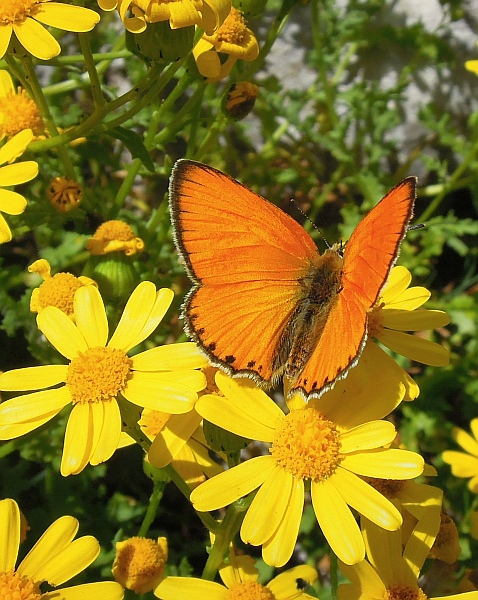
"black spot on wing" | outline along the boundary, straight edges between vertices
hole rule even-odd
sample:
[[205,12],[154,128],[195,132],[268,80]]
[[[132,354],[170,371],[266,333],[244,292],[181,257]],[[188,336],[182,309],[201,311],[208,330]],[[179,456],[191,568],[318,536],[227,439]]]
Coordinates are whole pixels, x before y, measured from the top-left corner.
[[227,355],[225,358],[225,362],[230,365],[234,363],[236,361],[236,357],[232,355]]

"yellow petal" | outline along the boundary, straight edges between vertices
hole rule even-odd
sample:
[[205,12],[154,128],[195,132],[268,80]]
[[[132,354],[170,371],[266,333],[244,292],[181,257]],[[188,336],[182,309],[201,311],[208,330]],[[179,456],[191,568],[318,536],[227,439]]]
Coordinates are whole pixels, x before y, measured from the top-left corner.
[[391,413],[400,403],[410,388],[410,376],[389,356],[376,344],[370,341],[366,345],[357,366],[349,372],[346,379],[338,381],[333,389],[326,393],[318,400],[312,399],[308,404],[314,406],[329,419],[334,422],[341,431],[346,431],[366,422],[382,418]]
[[108,344],[109,347],[120,348],[126,352],[144,340],[154,331],[168,309],[174,296],[172,290],[165,288],[161,289],[156,292],[156,288],[154,284],[148,281],[144,281],[138,285],[132,293],[126,305],[119,323],[113,335]]
[[423,287],[417,286],[408,289],[393,301],[387,302],[384,311],[385,312],[389,309],[393,310],[394,309],[412,311],[418,308],[428,301],[431,295],[430,291]]
[[[286,472],[281,466],[277,465],[267,478],[259,489],[247,512],[241,527],[241,537],[244,542],[254,545],[260,545],[270,539],[281,522],[284,518],[290,500],[293,483],[293,479],[291,474]],[[302,515],[303,506],[299,509]]]
[[199,398],[196,409],[204,418],[221,427],[239,435],[252,438],[261,441],[270,442],[274,439],[275,432],[284,417],[284,413],[271,399],[250,380],[243,378],[233,379],[218,371],[215,378],[218,386],[224,397],[207,394]]
[[440,515],[443,495],[442,490],[433,486],[411,482],[410,485],[405,485],[400,498],[403,507],[418,520],[410,536],[403,552],[403,558],[417,580],[421,569],[440,529],[441,519]]
[[189,577],[170,577],[165,578],[154,591],[155,596],[163,600],[183,600],[186,598],[189,600],[226,600],[228,591],[225,587],[217,583],[200,579]]
[[[478,443],[476,437],[473,437],[466,432],[462,429],[458,427],[454,427],[452,431],[452,436],[455,442],[460,445],[462,449],[474,456],[478,457]],[[476,429],[476,418],[469,425],[473,425],[473,429]],[[2,380],[0,375],[0,386]]]
[[478,458],[458,451],[445,451],[442,455],[443,461],[451,466],[451,469],[454,476],[466,478],[478,475]]
[[97,430],[93,430],[91,412],[89,403],[76,403],[68,419],[65,435],[63,452],[61,462],[60,471],[63,476],[80,473],[88,463],[93,451],[97,444],[100,432]]
[[340,438],[341,447],[340,452],[346,454],[352,452],[380,447],[385,445],[391,443],[396,436],[396,430],[393,424],[387,421],[370,421],[353,429],[343,433]]
[[[388,588],[393,585],[401,584],[405,584],[404,577],[404,567],[406,567],[402,557],[402,536],[399,530],[390,532],[383,529],[374,524],[365,518],[361,518],[361,523],[367,550],[367,555],[370,562],[380,575],[384,585]],[[417,583],[415,578],[414,585]]]
[[41,575],[38,579],[35,579],[35,574],[40,573],[45,563],[53,556],[60,552],[68,546],[74,538],[78,530],[79,525],[78,520],[70,516],[62,516],[50,525],[39,539],[31,550],[20,564],[17,570],[20,575],[36,580],[42,581]]
[[[118,446],[122,424],[120,411],[116,399],[112,399],[107,401],[92,404],[93,412],[92,410],[93,419],[98,421],[94,426],[100,428],[100,435],[90,459],[90,465],[96,465],[106,461],[112,456]],[[96,409],[99,404],[103,404],[103,410],[101,414]]]
[[68,366],[64,365],[49,365],[45,366],[29,367],[4,372],[0,374],[0,390],[9,391],[19,391],[36,390],[46,388],[65,382]]
[[0,425],[0,439],[5,440],[16,439],[14,438],[20,437],[42,426],[55,416],[58,412],[52,412],[33,419],[8,425]]
[[6,24],[0,24],[0,59],[3,58],[7,50],[11,37],[13,28],[11,23]]
[[152,444],[149,451],[148,456],[149,461],[155,466],[159,468],[164,467],[170,463],[188,441],[201,422],[201,417],[194,409],[183,415],[172,415],[163,430],[157,435]]
[[98,0],[98,4],[102,10],[108,11],[112,11],[116,8],[118,3],[117,0]]
[[59,54],[61,50],[60,46],[53,36],[38,22],[28,16],[24,21],[13,23],[13,30],[20,43],[24,46],[24,48],[34,56],[42,60],[49,60]]
[[338,596],[339,600],[350,600],[380,598],[386,598],[387,590],[381,578],[372,566],[365,560],[351,566],[339,561],[340,571],[353,583],[338,586]]
[[[12,234],[10,229],[7,223],[2,215],[0,213],[0,244],[2,244],[8,242],[12,239]],[[0,197],[1,195],[1,189],[0,191]]]
[[5,143],[0,149],[0,164],[9,163],[19,157],[23,153],[33,137],[33,133],[31,129],[25,129],[14,136]]
[[[26,199],[20,194],[11,190],[0,189],[0,211],[12,215],[17,215],[23,213],[27,205]],[[2,167],[0,171],[5,168],[7,167]]]
[[411,273],[404,266],[396,266],[392,268],[381,295],[386,304],[392,302],[404,292],[410,284],[412,279]]
[[304,486],[302,481],[294,479],[289,502],[283,519],[271,538],[263,544],[262,551],[262,555],[265,562],[269,565],[279,567],[283,566],[291,557],[297,541],[304,503]]
[[[190,411],[194,406],[197,400],[197,393],[190,387],[174,380],[170,377],[171,373],[160,373],[134,372],[132,377],[121,392],[124,397],[135,405],[165,413],[176,414],[182,414]],[[196,373],[199,377],[202,373],[192,371],[189,373]]]
[[241,497],[246,495],[260,486],[275,468],[276,463],[272,456],[257,456],[210,479],[196,488],[192,493],[190,499],[193,504],[195,509],[199,511],[206,511],[215,510],[227,506]]
[[414,452],[399,449],[388,448],[363,451],[345,455],[341,461],[341,467],[359,475],[377,478],[398,480],[403,479],[410,479],[418,476],[422,474],[424,467],[424,460],[421,456]]
[[36,8],[35,18],[42,23],[54,27],[67,31],[78,32],[86,32],[91,30],[100,21],[100,16],[92,10],[85,8],[68,4],[53,2],[39,4]]
[[83,336],[68,316],[55,306],[46,306],[37,316],[37,325],[40,330],[50,342],[62,355],[71,360],[81,352],[84,352],[89,348]]
[[421,331],[438,328],[449,324],[450,318],[445,312],[438,310],[392,310],[383,310],[383,326],[387,329],[402,331]]
[[133,363],[133,370],[138,371],[164,371],[179,370],[203,368],[208,365],[208,360],[202,353],[196,344],[192,342],[184,342],[182,343],[169,344],[149,349],[132,357]]
[[302,580],[311,585],[318,579],[318,574],[316,570],[309,565],[298,565],[279,574],[267,584],[267,588],[269,588],[277,600],[283,599],[294,598],[297,592],[298,580]]
[[395,331],[387,330],[383,330],[378,337],[379,341],[384,345],[393,351],[415,361],[432,366],[446,366],[449,362],[449,352],[441,346],[435,343],[417,336]]
[[342,496],[332,484],[330,480],[325,480],[321,482],[311,482],[311,496],[314,510],[320,527],[332,550],[344,563],[352,565],[364,559],[365,555],[365,548],[362,535],[352,513]]
[[171,2],[168,6],[170,14],[170,21],[171,29],[175,29],[197,24],[200,16],[197,10],[192,2]]
[[20,512],[17,504],[14,500],[7,498],[0,501],[0,572],[4,573],[15,570],[15,568],[20,541],[21,524],[20,521]]
[[57,389],[41,391],[23,395],[0,403],[0,422],[2,426],[31,421],[50,415],[49,419],[56,414],[67,404],[71,401],[71,396],[69,390],[64,386]]
[[399,529],[402,523],[402,518],[400,513],[392,503],[373,487],[352,473],[338,466],[336,471],[330,478],[331,483],[349,505],[377,525],[389,531],[393,531]]
[[[5,98],[16,93],[16,90],[13,84],[12,78],[8,71],[4,70],[0,70],[0,98]],[[0,26],[0,30],[5,27],[4,26]]]
[[212,45],[204,40],[200,40],[193,50],[194,56],[199,73],[204,77],[209,78],[214,78],[219,77],[221,69],[221,63],[218,54]]
[[0,170],[0,186],[4,187],[18,185],[29,181],[38,175],[38,163],[34,161],[24,161],[19,163],[3,166]]
[[475,418],[470,421],[470,425],[471,431],[476,441],[477,439],[478,441],[478,418]]
[[105,308],[99,291],[94,285],[80,287],[76,292],[74,298],[74,309],[76,325],[86,342],[89,348],[98,347],[105,347],[108,335],[108,323]]
[[465,68],[471,72],[472,72],[478,75],[478,60],[470,60],[465,62]]
[[[124,590],[120,584],[112,581],[105,581],[86,584],[61,589],[61,600],[97,600],[99,597],[102,600],[122,600],[124,596]],[[58,600],[58,591],[53,591],[42,594],[42,600]]]
[[92,536],[85,536],[73,541],[67,546],[60,550],[55,548],[50,555],[44,555],[47,559],[36,572],[32,578],[35,580],[48,581],[52,586],[57,586],[71,579],[91,564],[98,557],[100,550],[99,542]]

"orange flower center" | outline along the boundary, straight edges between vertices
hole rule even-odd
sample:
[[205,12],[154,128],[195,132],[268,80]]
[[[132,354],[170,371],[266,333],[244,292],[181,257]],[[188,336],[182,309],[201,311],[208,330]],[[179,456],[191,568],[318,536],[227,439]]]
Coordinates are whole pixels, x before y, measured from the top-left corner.
[[72,395],[72,403],[83,402],[81,403],[107,401],[116,397],[119,392],[123,390],[131,374],[132,361],[122,349],[103,347],[93,347],[82,353],[72,359],[67,371],[66,383]]
[[0,598],[16,600],[41,600],[41,594],[39,589],[29,578],[21,576],[12,570],[7,572],[0,572]]
[[220,42],[225,42],[240,46],[243,42],[246,36],[247,27],[245,19],[240,11],[233,7],[224,22],[219,28],[216,33],[217,40]]
[[11,137],[28,128],[32,129],[34,135],[38,135],[44,131],[44,124],[39,111],[36,105],[31,98],[29,98],[25,90],[18,87],[18,93],[9,93],[4,97],[0,99],[0,114],[3,114],[4,120],[0,127],[0,131],[4,136]]
[[270,589],[256,582],[248,581],[239,584],[228,590],[225,596],[225,600],[275,600],[275,596]]
[[79,279],[70,273],[58,273],[51,277],[47,278],[38,288],[39,292],[38,299],[42,308],[49,306],[54,306],[58,308],[63,312],[69,316],[73,314],[74,310],[74,294],[82,285]]
[[125,222],[118,220],[111,220],[104,223],[98,227],[93,237],[105,241],[110,241],[114,240],[127,241],[134,239],[135,235],[131,227]]
[[0,24],[6,25],[15,23],[22,22],[28,17],[35,13],[35,8],[39,3],[48,1],[50,0],[2,0],[0,7]]
[[402,585],[392,585],[383,596],[383,600],[427,600],[427,597],[422,590],[418,587],[413,587]]
[[295,477],[301,479],[310,479],[314,481],[322,481],[334,473],[340,461],[340,435],[333,423],[325,418],[320,412],[313,408],[293,410],[284,418],[277,432],[270,451],[279,465]]
[[132,590],[139,594],[143,594],[149,592],[156,586],[163,575],[168,555],[166,538],[159,538],[157,543],[155,540],[141,537],[133,537],[116,544],[116,555],[112,569],[115,580],[128,589]]

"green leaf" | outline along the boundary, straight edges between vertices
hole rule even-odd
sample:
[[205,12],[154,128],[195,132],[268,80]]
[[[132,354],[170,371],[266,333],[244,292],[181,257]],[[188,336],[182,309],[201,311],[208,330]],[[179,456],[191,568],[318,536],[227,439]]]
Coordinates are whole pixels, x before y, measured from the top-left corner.
[[138,158],[147,169],[151,172],[155,171],[154,163],[149,152],[144,145],[143,140],[135,131],[126,129],[122,127],[116,127],[106,132],[112,137],[121,141],[128,149],[132,155],[133,159]]

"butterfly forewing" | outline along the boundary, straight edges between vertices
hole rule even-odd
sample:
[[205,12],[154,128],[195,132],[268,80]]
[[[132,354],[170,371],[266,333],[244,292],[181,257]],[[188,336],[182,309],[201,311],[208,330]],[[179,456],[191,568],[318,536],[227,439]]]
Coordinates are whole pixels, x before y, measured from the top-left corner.
[[196,283],[186,299],[183,312],[188,332],[203,348],[213,363],[221,365],[230,373],[248,375],[260,382],[269,382],[275,374],[272,364],[275,350],[278,346],[285,326],[302,292],[298,286],[298,280],[307,270],[318,251],[313,241],[299,224],[281,210],[219,171],[192,161],[183,160],[178,162],[173,172],[170,189],[170,204],[177,248],[186,263],[191,277]]
[[332,387],[335,381],[346,376],[348,370],[356,364],[365,344],[367,335],[367,312],[376,302],[399,252],[399,248],[412,215],[415,197],[416,179],[410,176],[392,189],[357,226],[345,247],[342,275],[342,289],[331,309],[326,324],[319,341],[301,374],[292,387],[292,391],[298,389],[306,396],[312,395],[319,396]]

